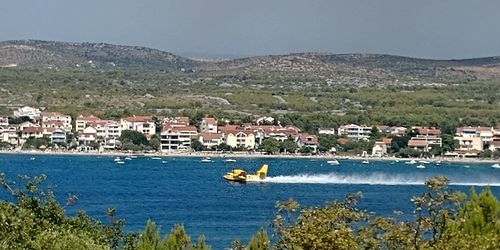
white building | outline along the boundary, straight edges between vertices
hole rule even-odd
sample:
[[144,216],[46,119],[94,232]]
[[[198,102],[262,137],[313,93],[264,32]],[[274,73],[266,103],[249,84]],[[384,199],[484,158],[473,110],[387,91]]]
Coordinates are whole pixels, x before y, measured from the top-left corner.
[[213,148],[220,145],[224,140],[223,134],[219,133],[200,133],[198,139],[202,144],[204,146],[208,148]]
[[9,119],[6,115],[5,117],[0,116],[0,126],[8,126],[9,124]]
[[17,145],[18,143],[18,139],[17,128],[14,126],[0,126],[0,141],[6,142],[13,145]]
[[57,129],[53,131],[50,137],[51,141],[51,143],[66,143],[66,131],[62,129]]
[[336,135],[336,131],[335,128],[319,128],[318,133],[318,134],[331,135]]
[[44,127],[43,125],[45,124],[62,123],[62,129],[63,129],[67,132],[71,132],[72,130],[72,119],[70,115],[66,115],[56,112],[41,112],[41,117],[42,127]]
[[76,128],[75,129],[77,133],[82,133],[83,131],[87,126],[87,125],[89,122],[100,121],[100,118],[96,117],[92,115],[78,115],[76,118],[75,124]]
[[86,145],[90,143],[98,141],[97,140],[97,131],[95,128],[91,127],[86,127],[82,132],[78,134],[78,139],[81,145]]
[[200,131],[204,133],[218,133],[217,121],[213,118],[206,117],[202,119],[201,124]]
[[132,130],[143,133],[149,140],[156,132],[156,128],[155,123],[151,116],[135,116],[135,115],[130,117],[122,118],[120,122],[121,126],[121,130]]
[[372,127],[360,125],[352,124],[348,124],[350,125],[343,125],[339,127],[338,131],[338,135],[346,135],[348,138],[360,140],[361,139],[368,139],[371,135],[371,133]]
[[26,106],[25,107],[19,108],[18,109],[14,111],[14,117],[22,117],[26,116],[33,120],[36,120],[40,118],[41,112],[39,109],[34,108]]
[[161,151],[165,152],[174,151],[186,151],[190,149],[191,141],[196,139],[198,135],[197,128],[193,126],[174,127],[170,127],[166,126],[163,130],[160,137]]

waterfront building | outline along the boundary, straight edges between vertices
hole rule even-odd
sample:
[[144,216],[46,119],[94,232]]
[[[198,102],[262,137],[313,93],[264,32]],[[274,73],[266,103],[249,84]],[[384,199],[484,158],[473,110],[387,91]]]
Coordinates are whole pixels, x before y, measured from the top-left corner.
[[82,133],[87,126],[89,125],[86,125],[90,122],[100,121],[101,119],[93,115],[87,115],[81,114],[77,116],[75,123],[75,129],[77,133]]
[[372,127],[362,125],[350,124],[348,125],[343,125],[339,127],[338,131],[338,135],[343,136],[347,136],[347,138],[359,140],[364,139],[368,139],[371,135],[371,133]]
[[72,119],[70,115],[65,115],[58,112],[41,112],[41,121],[42,127],[55,127],[63,129],[67,132],[71,132],[72,130]]
[[122,118],[120,122],[121,126],[121,130],[131,130],[136,131],[142,133],[149,139],[156,133],[156,126],[154,121],[152,117],[150,116],[139,116],[133,115],[133,116]]
[[300,133],[296,140],[296,142],[297,146],[301,147],[305,147],[310,148],[313,153],[316,153],[318,148],[318,140],[316,136],[305,133]]
[[198,135],[197,128],[193,126],[170,126],[166,125],[163,129],[160,136],[160,145],[161,151],[165,152],[178,151],[186,151],[190,150],[191,142],[197,139]]
[[218,129],[217,122],[216,118],[204,117],[201,122],[200,128],[200,132],[207,133],[218,133]]
[[223,134],[221,133],[212,133],[201,132],[199,135],[198,139],[202,144],[204,146],[210,149],[220,145],[224,140]]

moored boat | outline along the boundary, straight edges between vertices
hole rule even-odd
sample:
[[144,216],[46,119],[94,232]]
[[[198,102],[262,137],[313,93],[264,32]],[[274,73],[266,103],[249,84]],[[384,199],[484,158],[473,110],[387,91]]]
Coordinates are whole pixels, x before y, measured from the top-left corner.
[[340,165],[339,161],[335,159],[333,160],[328,160],[327,163],[331,165]]

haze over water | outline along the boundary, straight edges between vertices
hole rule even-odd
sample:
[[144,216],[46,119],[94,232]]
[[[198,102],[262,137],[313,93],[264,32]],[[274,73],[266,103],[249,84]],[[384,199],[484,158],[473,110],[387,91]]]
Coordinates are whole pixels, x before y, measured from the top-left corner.
[[[72,215],[82,209],[93,217],[106,222],[106,208],[113,207],[117,209],[117,217],[126,219],[126,230],[141,231],[149,217],[162,227],[165,235],[173,224],[184,224],[188,233],[195,239],[203,233],[214,249],[221,249],[228,246],[233,239],[247,240],[261,227],[267,227],[272,220],[276,201],[294,198],[304,206],[321,205],[334,199],[342,199],[347,193],[363,192],[364,196],[359,206],[386,216],[396,210],[404,212],[407,219],[412,217],[410,198],[423,192],[426,188],[422,184],[429,176],[444,175],[451,180],[450,190],[468,192],[471,185],[480,186],[491,185],[494,195],[500,196],[500,169],[493,169],[490,164],[444,164],[437,166],[428,163],[425,169],[417,169],[416,165],[386,162],[375,162],[365,165],[357,161],[341,161],[341,166],[330,166],[323,160],[297,159],[265,159],[261,158],[237,159],[237,163],[224,163],[222,158],[215,158],[213,163],[200,163],[201,158],[164,158],[168,163],[146,157],[140,157],[119,165],[113,162],[113,157],[75,156],[51,156],[37,155],[33,161],[29,155],[0,155],[0,172],[5,172],[11,180],[19,174],[35,175],[46,174],[48,183],[54,186],[58,199],[63,203],[68,194],[76,194],[79,198],[75,204],[67,208],[67,212]],[[236,184],[225,182],[222,178],[223,174],[235,167],[241,167],[253,173],[265,162],[270,165],[269,176],[265,183]],[[0,198],[6,198],[6,192],[1,192]]]

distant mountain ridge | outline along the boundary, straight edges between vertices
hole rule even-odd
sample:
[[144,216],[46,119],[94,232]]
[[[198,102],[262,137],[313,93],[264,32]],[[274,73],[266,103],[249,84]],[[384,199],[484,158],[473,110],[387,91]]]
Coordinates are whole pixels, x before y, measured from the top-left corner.
[[30,40],[0,41],[0,66],[39,67],[53,67],[62,68],[85,67],[117,68],[132,68],[152,70],[175,70],[183,68],[190,68],[196,65],[196,61],[159,50],[144,47],[115,45],[104,43],[76,43],[49,41]]
[[239,74],[255,72],[264,72],[315,73],[327,77],[346,73],[368,77],[372,74],[390,77],[398,76],[423,77],[495,78],[500,77],[500,57],[491,57],[455,60],[437,60],[375,54],[343,54],[321,53],[297,53],[285,55],[277,55],[259,56],[219,61],[210,61],[196,60],[175,55],[171,53],[145,47],[116,45],[101,43],[80,43],[33,40],[15,40],[0,42],[0,67],[53,68],[97,68],[105,70],[112,69],[130,69],[175,72],[190,70],[226,74]]

